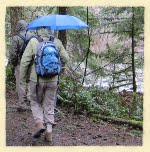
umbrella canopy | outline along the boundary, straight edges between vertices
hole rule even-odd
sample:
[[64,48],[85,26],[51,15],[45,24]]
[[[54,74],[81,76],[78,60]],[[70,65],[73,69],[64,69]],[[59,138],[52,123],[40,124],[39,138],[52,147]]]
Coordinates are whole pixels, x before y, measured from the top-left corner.
[[50,27],[52,31],[53,30],[60,30],[75,29],[79,29],[88,27],[89,26],[80,19],[76,17],[69,15],[58,15],[52,14],[54,15],[48,15],[40,17],[36,19],[29,23],[29,24],[26,29],[27,30],[35,30],[39,28],[40,27]]

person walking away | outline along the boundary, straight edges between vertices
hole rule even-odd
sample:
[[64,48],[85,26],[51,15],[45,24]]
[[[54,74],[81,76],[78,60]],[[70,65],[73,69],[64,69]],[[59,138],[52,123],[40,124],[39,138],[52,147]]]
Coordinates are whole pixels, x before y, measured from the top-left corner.
[[[28,109],[28,107],[26,103],[25,105],[25,101],[27,101],[27,98],[19,84],[20,84],[19,76],[20,74],[20,63],[22,55],[26,46],[25,41],[25,40],[29,41],[29,39],[31,39],[34,35],[29,32],[25,35],[26,32],[25,29],[27,25],[27,22],[23,20],[19,20],[16,26],[16,35],[14,36],[13,37],[11,49],[10,53],[9,51],[10,57],[10,63],[15,67],[15,71],[16,87],[16,91],[19,98],[17,105],[17,110],[20,111],[24,111]],[[29,95],[29,91],[28,89],[28,93]],[[25,38],[26,36],[26,40]],[[29,98],[28,99],[29,101]]]
[[[52,141],[52,127],[54,123],[54,112],[57,88],[58,88],[58,80],[59,76],[58,75],[54,76],[49,76],[45,77],[39,76],[37,77],[35,61],[36,54],[39,47],[42,48],[41,43],[36,38],[32,38],[28,44],[22,57],[20,67],[20,79],[22,84],[21,84],[24,88],[25,91],[26,89],[27,73],[30,72],[29,83],[31,92],[30,93],[30,103],[33,116],[35,121],[36,129],[33,139],[38,139],[42,133],[46,131],[45,135],[45,139],[48,141]],[[37,31],[38,36],[39,36],[43,39],[43,43],[49,41],[49,39],[53,39],[54,45],[57,47],[62,65],[63,68],[69,59],[68,53],[67,52],[64,48],[61,41],[59,39],[55,38],[51,35],[51,33],[50,29],[45,27],[46,28],[39,28]],[[32,66],[29,68],[30,63]]]

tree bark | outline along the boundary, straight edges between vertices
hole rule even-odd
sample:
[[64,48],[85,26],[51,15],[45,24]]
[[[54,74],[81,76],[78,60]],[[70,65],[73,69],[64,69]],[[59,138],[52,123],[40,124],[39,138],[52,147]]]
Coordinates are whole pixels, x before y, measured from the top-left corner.
[[135,54],[134,49],[135,45],[134,42],[135,44],[134,39],[134,20],[135,22],[134,15],[134,7],[132,7],[132,14],[133,12],[132,19],[132,66],[133,80],[133,92],[136,92],[137,86],[136,88],[136,83],[135,76],[136,78],[135,69],[135,63],[134,56]]
[[[66,50],[67,41],[66,34],[66,30],[60,30],[58,34],[58,38],[62,41],[63,45],[65,48]],[[67,14],[67,7],[59,7],[58,10],[59,14],[60,14],[64,15]]]
[[23,19],[23,7],[10,7],[10,15],[11,29],[11,36],[13,37],[16,33],[15,29],[18,21],[22,19]]

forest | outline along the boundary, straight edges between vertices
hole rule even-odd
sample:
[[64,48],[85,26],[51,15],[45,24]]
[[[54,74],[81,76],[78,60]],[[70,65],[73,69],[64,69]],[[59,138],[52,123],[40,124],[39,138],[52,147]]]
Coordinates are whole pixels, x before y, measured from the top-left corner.
[[[143,119],[143,78],[144,56],[144,7],[70,7],[36,7],[7,7],[6,10],[5,22],[6,56],[6,126],[6,142],[8,146],[32,146],[36,145],[45,146],[49,145],[58,146],[103,145],[116,145],[142,145]],[[69,14],[79,18],[89,25],[88,28],[72,30],[55,30],[54,35],[61,40],[65,48],[69,55],[69,63],[67,63],[65,71],[60,78],[59,89],[57,97],[57,105],[58,111],[55,115],[57,124],[54,130],[55,137],[53,143],[46,143],[41,140],[34,144],[31,138],[34,129],[31,111],[28,111],[20,113],[15,110],[15,105],[18,99],[15,90],[15,83],[14,68],[9,61],[12,42],[12,38],[15,34],[16,23],[21,19],[25,20],[29,23],[36,18],[49,14]],[[36,34],[36,31],[30,31],[32,32]]]

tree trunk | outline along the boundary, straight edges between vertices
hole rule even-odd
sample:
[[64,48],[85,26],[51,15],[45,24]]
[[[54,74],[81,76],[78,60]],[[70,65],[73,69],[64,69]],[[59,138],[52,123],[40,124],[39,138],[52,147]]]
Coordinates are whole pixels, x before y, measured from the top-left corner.
[[16,33],[15,29],[18,21],[22,19],[23,17],[23,7],[10,7],[10,15],[11,29],[11,36],[13,37]]
[[[59,7],[54,7],[52,13],[50,14],[59,14]],[[60,33],[56,30],[54,30],[54,36],[57,37],[58,37],[58,33]],[[50,8],[50,10],[51,10],[51,9]]]
[[132,67],[133,81],[133,92],[137,92],[136,91],[137,86],[136,88],[136,83],[135,76],[136,78],[135,71],[135,65],[134,56],[135,54],[134,49],[135,45],[134,42],[135,44],[134,39],[134,20],[135,22],[134,15],[134,7],[132,7],[132,14],[133,12],[132,19]]
[[[83,86],[84,82],[84,81],[86,74],[87,69],[88,57],[90,50],[90,40],[89,31],[89,27],[88,29],[88,34],[89,40],[89,44],[86,57],[85,69],[83,78],[82,83]],[[89,11],[87,6],[87,25],[89,21],[89,15],[88,17],[89,13],[88,15]]]
[[[63,45],[65,48],[66,50],[67,41],[66,34],[66,30],[60,30],[58,34],[58,39],[60,39],[62,41]],[[59,14],[65,15],[66,13],[67,15],[67,7],[59,7],[58,10]]]

